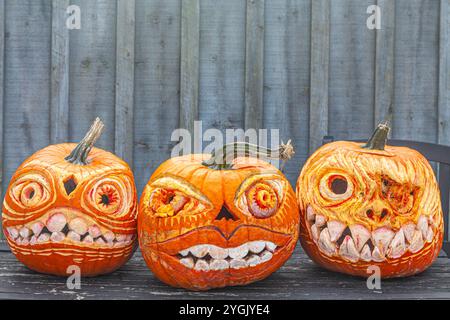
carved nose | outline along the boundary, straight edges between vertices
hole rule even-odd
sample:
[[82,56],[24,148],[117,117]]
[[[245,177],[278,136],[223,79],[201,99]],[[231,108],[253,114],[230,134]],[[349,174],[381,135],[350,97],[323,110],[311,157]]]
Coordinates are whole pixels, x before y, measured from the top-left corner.
[[231,220],[235,221],[238,220],[227,208],[225,205],[223,205],[220,212],[219,213],[216,217],[215,220],[220,220],[224,219],[227,220]]
[[370,209],[366,211],[366,214],[369,219],[379,221],[383,220],[388,214],[389,213],[388,209],[384,208],[381,210],[376,210]]

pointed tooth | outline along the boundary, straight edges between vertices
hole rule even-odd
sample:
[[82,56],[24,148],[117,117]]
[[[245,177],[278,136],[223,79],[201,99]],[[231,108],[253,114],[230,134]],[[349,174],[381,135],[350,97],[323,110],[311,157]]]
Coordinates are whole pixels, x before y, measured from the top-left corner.
[[271,252],[274,252],[276,250],[277,246],[277,245],[272,242],[268,241],[265,242],[266,246],[266,249]]
[[41,222],[37,222],[35,223],[31,226],[31,230],[32,230],[34,235],[37,237],[39,236],[41,232],[44,227],[44,224]]
[[65,237],[64,233],[60,232],[53,232],[50,237],[51,241],[54,242],[61,242],[63,241]]
[[431,226],[429,226],[427,232],[426,236],[425,238],[427,242],[432,242],[434,235],[434,234],[433,230]]
[[127,235],[125,234],[118,234],[117,236],[116,234],[116,239],[118,242],[122,242],[126,241],[127,237]]
[[428,222],[427,218],[423,215],[421,215],[418,220],[417,225],[417,229],[421,231],[422,233],[423,238],[426,238],[426,236],[428,229]]
[[47,220],[46,225],[47,229],[51,232],[58,232],[63,230],[67,222],[65,215],[61,213],[57,213],[55,214],[54,214]]
[[261,258],[257,255],[253,255],[247,259],[247,262],[248,266],[252,267],[257,265],[261,263]]
[[232,259],[229,264],[232,269],[239,269],[244,268],[248,266],[247,261],[246,261],[243,259]]
[[233,259],[241,259],[245,257],[248,253],[249,249],[247,244],[244,244],[240,246],[235,248],[230,248],[229,251],[229,257],[231,257]]
[[319,248],[323,250],[327,255],[332,255],[336,252],[336,248],[334,244],[331,241],[329,233],[327,228],[324,228],[320,234],[318,244]]
[[310,206],[308,206],[307,209],[307,220],[313,223],[314,223],[315,219],[315,213],[314,209]]
[[23,238],[20,243],[22,245],[28,245],[29,243],[29,239],[27,238]]
[[388,256],[395,259],[401,257],[406,251],[406,246],[404,233],[403,229],[400,229],[395,235],[389,247],[388,254]]
[[198,259],[194,267],[195,270],[200,271],[209,271],[210,269],[209,263],[204,260]]
[[107,243],[101,238],[97,238],[99,239],[95,240],[95,243],[101,245],[103,245]]
[[206,256],[209,252],[209,245],[203,244],[201,245],[197,245],[191,248],[190,250],[193,255],[198,258],[202,258]]
[[107,232],[103,235],[103,236],[108,243],[112,243],[113,242],[115,238],[115,234],[113,232],[109,231]]
[[228,257],[228,250],[214,245],[210,245],[209,248],[209,255],[214,259],[218,260],[222,260]]
[[19,231],[20,236],[23,238],[29,238],[31,234],[31,230],[26,227],[22,227]]
[[370,231],[365,228],[364,226],[357,224],[356,224],[349,227],[352,236],[356,247],[359,253],[361,250],[367,242],[371,237],[371,235]]
[[90,235],[86,235],[88,236],[85,236],[82,242],[83,243],[90,244],[94,243],[94,240]]
[[367,244],[365,244],[361,251],[360,258],[363,260],[367,262],[370,262],[372,259],[372,255],[370,251],[369,245]]
[[402,226],[402,229],[404,233],[405,239],[409,242],[407,243],[411,243],[416,227],[413,223],[410,222]]
[[321,227],[321,226],[325,225],[326,221],[326,218],[322,215],[318,215],[320,214],[316,215],[315,225],[317,225],[317,227]]
[[80,217],[72,219],[69,223],[69,229],[81,235],[83,235],[87,233],[88,231],[88,226],[86,222],[83,218],[78,218]]
[[384,261],[386,259],[384,255],[377,246],[373,249],[372,256],[373,261],[380,262]]
[[184,257],[188,256],[190,252],[190,250],[188,249],[187,249],[180,251],[179,254]]
[[18,238],[19,236],[19,231],[14,227],[9,227],[8,226],[7,231],[10,237],[14,240]]
[[329,232],[330,236],[330,240],[333,242],[337,241],[341,236],[346,227],[346,225],[338,221],[334,220],[332,221],[328,221],[327,225]]
[[422,249],[424,245],[424,242],[422,236],[422,232],[418,230],[416,230],[411,241],[409,248],[408,248],[410,252],[415,253]]
[[81,240],[81,236],[77,233],[73,231],[69,231],[67,235],[67,238],[71,240],[76,242],[80,242]]
[[102,234],[100,229],[97,225],[93,225],[88,227],[88,233],[94,238],[98,238]]
[[37,236],[35,235],[33,235],[30,240],[30,245],[34,245],[37,244]]
[[228,261],[220,259],[218,260],[213,260],[210,264],[210,270],[225,270],[229,268],[229,264]]
[[380,251],[383,256],[386,254],[390,244],[395,235],[395,233],[390,229],[386,227],[382,227],[377,229],[372,232],[372,237],[374,241],[374,245],[379,248]]
[[263,252],[264,253],[260,254],[261,262],[259,263],[263,263],[268,261],[272,259],[273,255],[271,252],[267,251],[263,251]]
[[192,258],[191,257],[187,257],[187,258],[180,259],[180,263],[184,265],[186,267],[190,269],[194,268],[194,262]]
[[46,241],[50,240],[50,235],[47,233],[43,233],[45,234],[42,234],[38,237],[37,242],[39,243],[48,242]]
[[315,224],[311,226],[311,235],[314,241],[317,241],[319,238],[319,229]]
[[253,242],[249,242],[248,245],[249,251],[250,251],[257,254],[261,252],[265,249],[266,243],[263,241],[251,241]]
[[359,259],[359,253],[357,250],[353,240],[348,234],[344,239],[339,249],[339,253],[344,259],[349,260],[353,262],[357,262]]

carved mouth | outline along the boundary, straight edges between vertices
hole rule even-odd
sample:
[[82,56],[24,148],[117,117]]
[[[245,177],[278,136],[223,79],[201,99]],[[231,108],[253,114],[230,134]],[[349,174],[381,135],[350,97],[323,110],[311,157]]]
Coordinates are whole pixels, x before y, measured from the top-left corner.
[[76,210],[65,208],[61,208],[53,210],[40,218],[22,225],[6,227],[6,233],[8,240],[16,245],[31,247],[44,244],[55,243],[83,246],[95,247],[114,248],[126,247],[132,244],[136,237],[134,234],[116,233],[109,229],[99,225],[90,217]]
[[432,242],[438,226],[432,217],[428,217],[421,215],[416,224],[412,221],[404,224],[398,230],[394,230],[386,226],[378,228],[372,231],[360,224],[347,225],[340,221],[334,220],[328,220],[325,216],[315,213],[312,207],[308,206],[307,211],[307,224],[309,233],[312,239],[322,253],[329,257],[337,257],[353,263],[360,261],[371,262],[382,262],[388,259],[397,259],[408,253],[415,254],[424,248],[426,244]]
[[250,267],[254,267],[271,260],[274,254],[277,249],[277,245],[269,241],[259,240],[245,243],[237,247],[224,248],[215,245],[205,244],[196,245],[179,252],[176,256],[181,264],[188,268],[198,271],[221,271],[229,269],[240,269]]

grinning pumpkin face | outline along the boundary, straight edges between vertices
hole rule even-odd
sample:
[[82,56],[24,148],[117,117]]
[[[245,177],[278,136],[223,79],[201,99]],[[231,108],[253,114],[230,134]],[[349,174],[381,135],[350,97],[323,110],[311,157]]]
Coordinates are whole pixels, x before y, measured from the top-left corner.
[[426,159],[416,151],[408,148],[387,146],[382,150],[363,148],[362,144],[342,141],[328,144],[316,151],[305,164],[297,183],[297,193],[301,215],[301,242],[304,249],[315,262],[324,267],[332,270],[359,276],[369,276],[366,269],[372,265],[379,266],[383,277],[395,277],[412,275],[425,270],[434,260],[440,251],[443,234],[443,219],[438,188],[433,171]]
[[3,219],[3,228],[8,242],[13,252],[19,260],[30,268],[39,272],[67,276],[67,268],[72,265],[80,266],[82,276],[90,276],[110,272],[118,268],[129,259],[134,249],[137,213],[136,194],[133,176],[127,164],[111,153],[95,148],[91,150],[85,164],[73,163],[65,159],[77,146],[67,143],[47,147],[34,154],[21,165],[13,176],[5,196],[2,213]]
[[237,158],[233,160],[232,169],[222,170],[211,169],[201,163],[211,155],[189,155],[170,159],[162,164],[153,174],[142,195],[140,204],[138,230],[141,248],[145,259],[149,267],[158,278],[171,285],[196,290],[203,290],[218,287],[247,284],[265,278],[279,268],[291,255],[298,239],[298,227],[299,219],[294,192],[283,175],[271,165],[261,160],[256,160],[249,166],[247,158]]

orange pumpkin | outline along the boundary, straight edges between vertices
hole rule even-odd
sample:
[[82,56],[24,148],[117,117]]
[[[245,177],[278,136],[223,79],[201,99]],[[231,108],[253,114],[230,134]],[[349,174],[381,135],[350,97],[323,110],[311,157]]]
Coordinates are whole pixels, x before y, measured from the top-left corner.
[[341,141],[328,144],[317,150],[306,163],[297,182],[297,194],[301,215],[301,244],[310,257],[318,264],[330,270],[366,277],[373,273],[368,271],[368,266],[379,266],[382,277],[397,277],[413,275],[426,269],[436,258],[441,248],[443,235],[443,217],[438,186],[433,171],[428,162],[419,152],[405,147],[385,146],[390,126],[386,123],[381,123],[366,146],[360,143]]
[[135,247],[137,216],[137,201],[133,175],[126,163],[113,154],[92,146],[101,133],[103,125],[98,118],[84,139],[78,145],[68,143],[49,146],[37,152],[25,161],[14,174],[5,195],[2,212],[4,233],[12,251],[20,261],[30,268],[39,272],[63,276],[67,274],[68,267],[73,265],[80,266],[81,276],[92,276],[110,272],[120,267],[131,257]]
[[[280,156],[279,150],[273,151],[238,143],[232,146],[225,146],[223,150],[213,155],[200,154],[175,157],[165,162],[154,172],[144,190],[140,203],[138,226],[139,241],[143,255],[148,266],[158,278],[169,285],[195,290],[204,290],[219,287],[247,284],[265,278],[283,265],[293,252],[298,238],[299,216],[294,192],[281,172],[267,162],[254,158],[234,156],[234,149],[242,150],[248,155],[254,151],[259,155],[263,154],[269,157]],[[281,159],[289,158],[292,148],[289,144],[281,147]]]

